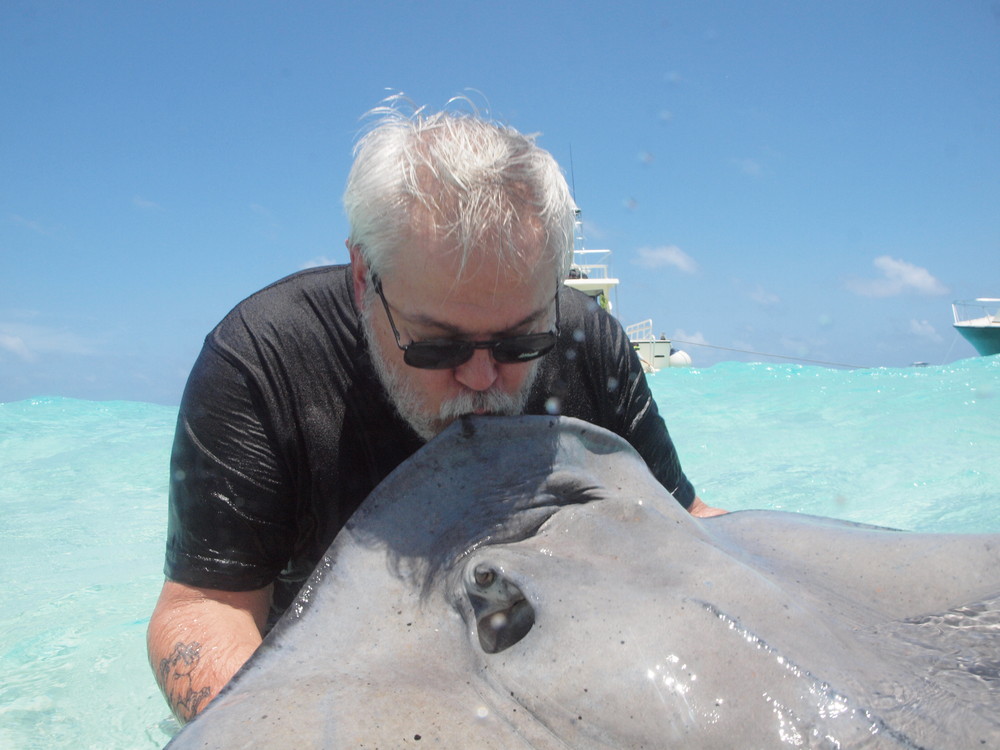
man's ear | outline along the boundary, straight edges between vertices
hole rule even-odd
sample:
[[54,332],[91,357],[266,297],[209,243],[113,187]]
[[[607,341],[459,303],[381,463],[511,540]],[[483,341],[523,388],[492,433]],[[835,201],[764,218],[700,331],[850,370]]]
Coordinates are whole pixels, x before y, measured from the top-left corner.
[[352,279],[356,305],[359,309],[363,309],[364,294],[368,283],[368,268],[366,263],[362,256],[359,245],[352,245],[348,239],[345,243],[349,251],[350,257]]

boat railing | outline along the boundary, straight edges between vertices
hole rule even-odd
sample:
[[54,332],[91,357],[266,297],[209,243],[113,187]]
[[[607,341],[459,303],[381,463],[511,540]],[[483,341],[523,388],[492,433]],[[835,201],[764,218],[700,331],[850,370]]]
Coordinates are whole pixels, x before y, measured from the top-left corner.
[[651,319],[647,319],[640,322],[626,326],[625,331],[630,341],[636,341],[649,340],[653,339],[653,324]]
[[574,250],[572,269],[584,278],[595,279],[609,279],[610,275],[607,261],[611,255],[611,250]]
[[976,298],[978,299],[957,301],[952,304],[954,321],[955,325],[978,326],[987,326],[1000,325],[1000,299],[996,298]]

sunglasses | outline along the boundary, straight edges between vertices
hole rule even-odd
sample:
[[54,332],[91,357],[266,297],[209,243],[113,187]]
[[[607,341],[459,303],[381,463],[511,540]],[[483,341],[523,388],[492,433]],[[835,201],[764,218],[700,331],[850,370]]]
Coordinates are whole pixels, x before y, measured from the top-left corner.
[[398,347],[404,354],[404,362],[410,366],[422,369],[451,369],[459,366],[470,360],[476,349],[488,349],[496,363],[508,364],[525,362],[539,358],[550,352],[557,345],[560,317],[558,291],[555,298],[556,310],[556,325],[552,332],[518,335],[482,341],[445,340],[416,341],[405,345],[400,342],[400,336],[383,291],[380,278],[374,272],[371,277],[372,283],[384,307]]

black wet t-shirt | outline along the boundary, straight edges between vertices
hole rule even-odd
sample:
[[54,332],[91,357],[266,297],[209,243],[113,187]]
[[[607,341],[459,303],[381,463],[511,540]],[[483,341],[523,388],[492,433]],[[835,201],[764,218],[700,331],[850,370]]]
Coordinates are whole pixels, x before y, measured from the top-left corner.
[[[238,591],[258,589],[275,580],[275,611],[283,611],[345,522],[376,485],[424,443],[392,408],[373,370],[355,306],[349,266],[331,266],[304,271],[279,281],[244,300],[210,333],[189,378],[181,404],[171,460],[170,503],[165,573],[170,579],[198,587]],[[558,403],[559,413],[588,421],[623,436],[637,449],[661,483],[687,508],[694,497],[635,355],[620,324],[579,291],[561,289],[561,336],[557,348],[543,359],[526,408],[528,414],[545,414]]]

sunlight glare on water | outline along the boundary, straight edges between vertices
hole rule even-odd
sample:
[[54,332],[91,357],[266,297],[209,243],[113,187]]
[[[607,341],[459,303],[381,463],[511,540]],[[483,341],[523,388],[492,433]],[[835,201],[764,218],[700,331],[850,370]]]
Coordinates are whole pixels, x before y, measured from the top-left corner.
[[[166,513],[167,465],[176,409],[139,403],[37,399],[0,405],[0,651],[0,747],[23,750],[61,748],[161,748],[174,726],[145,661],[145,629],[160,586]],[[970,359],[942,367],[849,371],[787,365],[720,364],[708,369],[668,369],[651,377],[651,385],[689,476],[706,502],[730,509],[773,508],[922,531],[1000,531],[1000,461],[996,461],[1000,392],[1000,357]]]

